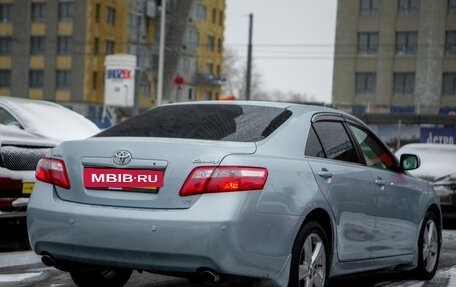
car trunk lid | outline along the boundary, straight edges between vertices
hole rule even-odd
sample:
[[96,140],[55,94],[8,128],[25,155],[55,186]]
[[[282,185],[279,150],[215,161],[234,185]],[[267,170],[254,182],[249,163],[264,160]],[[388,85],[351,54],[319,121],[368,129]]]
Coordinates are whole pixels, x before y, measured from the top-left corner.
[[[75,141],[65,142],[51,152],[51,157],[64,159],[69,178],[71,188],[67,189],[56,186],[56,190],[59,197],[64,200],[81,203],[101,205],[143,208],[156,208],[165,209],[188,208],[195,202],[199,195],[190,198],[179,196],[179,192],[185,180],[194,168],[200,166],[218,166],[225,157],[232,154],[252,154],[257,150],[254,142],[227,142],[204,140],[153,138],[122,138],[106,137],[104,138],[94,138],[83,141]],[[146,180],[141,182],[160,180],[161,173],[163,177],[162,185],[155,189],[132,185],[127,188],[120,188],[115,184],[121,181],[137,182],[139,174]],[[87,183],[87,177],[93,170],[98,171],[97,175],[91,177],[98,181],[103,182],[103,186],[95,187]],[[114,154],[119,152],[127,152],[132,156],[123,163],[115,159]],[[126,174],[127,181],[121,174]],[[110,175],[111,180],[107,180]]]

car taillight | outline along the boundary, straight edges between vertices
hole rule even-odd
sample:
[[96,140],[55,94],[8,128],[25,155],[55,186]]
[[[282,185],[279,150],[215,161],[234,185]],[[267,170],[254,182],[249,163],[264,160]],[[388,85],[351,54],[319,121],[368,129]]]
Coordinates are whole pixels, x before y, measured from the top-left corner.
[[65,164],[63,160],[57,159],[47,158],[43,158],[38,162],[36,170],[35,175],[38,180],[56,185],[66,189],[70,189],[70,184]]
[[230,166],[216,167],[207,166],[209,167],[197,167],[192,171],[186,180],[179,193],[180,196],[186,196],[205,193],[228,192],[256,190],[260,190],[264,187],[268,174],[267,169],[255,167],[234,167]]

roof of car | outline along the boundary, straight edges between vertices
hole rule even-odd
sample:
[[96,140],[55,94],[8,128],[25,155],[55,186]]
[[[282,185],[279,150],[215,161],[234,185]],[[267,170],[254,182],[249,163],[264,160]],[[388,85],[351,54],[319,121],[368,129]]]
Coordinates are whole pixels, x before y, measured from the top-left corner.
[[67,140],[85,138],[99,132],[99,130],[95,124],[80,114],[59,104],[48,101],[23,98],[4,96],[0,96],[0,106],[4,107],[8,112],[12,114],[24,129],[31,133],[59,140]]

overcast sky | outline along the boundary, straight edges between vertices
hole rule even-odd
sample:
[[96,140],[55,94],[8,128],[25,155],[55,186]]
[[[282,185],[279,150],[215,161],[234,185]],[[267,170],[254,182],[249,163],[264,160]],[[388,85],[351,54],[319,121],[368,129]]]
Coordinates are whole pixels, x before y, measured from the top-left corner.
[[249,18],[248,14],[252,12],[254,16],[253,33],[253,51],[254,63],[261,75],[265,91],[281,90],[285,92],[293,91],[308,95],[316,101],[330,103],[332,91],[332,78],[337,0],[281,0],[226,0],[226,16],[225,43],[226,47],[236,49],[237,53],[244,61],[247,57],[247,51]]

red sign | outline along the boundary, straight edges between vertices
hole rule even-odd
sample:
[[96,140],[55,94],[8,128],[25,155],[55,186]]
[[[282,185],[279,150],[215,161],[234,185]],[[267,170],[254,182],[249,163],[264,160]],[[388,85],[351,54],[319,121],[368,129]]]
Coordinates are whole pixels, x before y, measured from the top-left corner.
[[173,83],[176,85],[184,85],[185,83],[185,78],[180,76],[175,77],[173,79]]
[[89,188],[154,188],[163,187],[163,182],[164,172],[159,170],[146,170],[124,169],[114,169],[106,168],[108,169],[96,168],[84,168],[84,187]]

